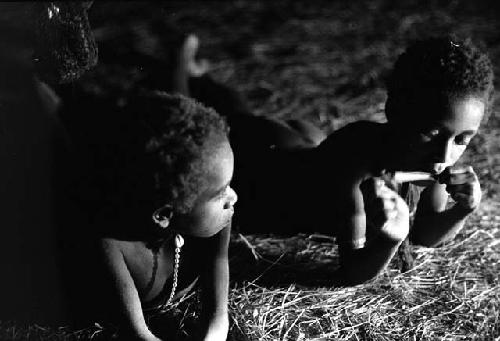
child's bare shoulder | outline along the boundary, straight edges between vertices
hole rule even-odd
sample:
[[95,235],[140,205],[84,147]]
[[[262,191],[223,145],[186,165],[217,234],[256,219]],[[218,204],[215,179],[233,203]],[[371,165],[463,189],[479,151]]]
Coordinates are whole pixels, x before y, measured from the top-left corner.
[[109,238],[102,238],[100,242],[102,251],[102,262],[112,268],[123,276],[126,276],[125,272],[129,273],[137,284],[143,285],[148,272],[153,267],[152,260],[152,251],[146,247],[145,243],[140,241],[132,241]]
[[369,121],[358,121],[347,125],[329,135],[327,139],[318,147],[320,163],[332,174],[337,174],[345,180],[350,178],[356,181],[364,177],[371,172],[373,167],[377,164],[377,159],[382,151],[381,145],[385,128],[385,124]]
[[373,139],[379,137],[384,128],[384,124],[376,122],[362,120],[364,121],[358,121],[348,124],[332,133],[320,144],[319,148],[324,151],[339,150],[349,151],[352,150],[366,150],[374,143]]
[[100,248],[105,254],[110,255],[122,255],[123,257],[130,258],[138,255],[142,253],[146,247],[144,243],[139,241],[134,241],[122,240],[109,237],[105,237],[100,239],[99,244]]

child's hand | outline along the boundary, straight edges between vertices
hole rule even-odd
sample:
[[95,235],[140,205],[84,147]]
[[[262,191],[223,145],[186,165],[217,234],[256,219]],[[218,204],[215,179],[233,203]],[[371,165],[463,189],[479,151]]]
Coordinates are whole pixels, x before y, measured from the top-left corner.
[[457,205],[469,212],[475,211],[479,205],[481,200],[482,194],[478,178],[471,166],[453,166],[445,169],[439,176],[439,182],[446,185],[446,190]]
[[201,333],[205,335],[195,338],[196,340],[211,341],[224,341],[227,339],[229,327],[229,321],[227,315],[223,315],[225,316],[220,316],[212,320],[209,324],[207,330],[203,333]]
[[391,240],[398,242],[403,241],[409,233],[409,210],[407,205],[401,197],[394,191],[387,187],[385,182],[379,178],[372,178],[362,183],[361,188],[364,198],[367,225],[372,227],[377,231]]

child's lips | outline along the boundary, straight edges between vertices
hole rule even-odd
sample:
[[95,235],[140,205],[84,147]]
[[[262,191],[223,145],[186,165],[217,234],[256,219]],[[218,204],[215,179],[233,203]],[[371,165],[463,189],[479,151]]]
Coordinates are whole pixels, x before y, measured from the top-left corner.
[[436,176],[443,172],[446,167],[446,165],[442,164],[427,164],[420,167],[419,166],[419,171],[427,172],[428,173],[433,174],[431,175]]
[[231,224],[232,223],[232,219],[234,214],[234,207],[231,208],[226,210],[230,211],[226,213],[228,214],[227,215],[223,221],[224,221],[222,225],[223,226],[225,227]]
[[229,213],[229,216],[228,219],[230,223],[233,217],[235,212],[234,207],[232,207]]

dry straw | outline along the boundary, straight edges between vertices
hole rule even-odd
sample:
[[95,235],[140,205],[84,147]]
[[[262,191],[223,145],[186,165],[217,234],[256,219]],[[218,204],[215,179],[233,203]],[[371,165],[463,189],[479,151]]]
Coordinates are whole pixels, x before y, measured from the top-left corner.
[[[409,272],[402,274],[392,266],[379,278],[369,283],[349,288],[315,287],[292,284],[273,287],[268,283],[273,279],[265,280],[265,285],[250,281],[236,287],[231,291],[230,306],[235,325],[250,340],[456,340],[498,340],[500,333],[500,218],[483,212],[482,216],[477,216],[456,240],[438,249],[415,247],[416,266]],[[300,250],[295,250],[295,256],[285,260],[285,255],[268,272],[276,271],[280,277],[284,271],[293,271],[293,258],[301,276],[308,272],[299,268],[314,268],[320,259],[308,265],[300,256]],[[269,249],[269,237],[254,237],[249,240],[265,259]],[[294,252],[292,245],[297,245],[297,237],[285,239],[274,238],[275,244],[288,245],[282,251],[286,253]],[[335,263],[334,256],[326,255],[324,263]],[[317,248],[319,243],[309,239],[308,248]],[[276,257],[275,253],[269,256]]]

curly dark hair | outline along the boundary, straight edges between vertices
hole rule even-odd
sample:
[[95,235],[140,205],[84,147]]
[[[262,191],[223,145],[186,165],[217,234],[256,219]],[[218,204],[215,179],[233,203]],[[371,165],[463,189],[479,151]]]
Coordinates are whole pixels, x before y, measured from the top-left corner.
[[494,89],[493,80],[494,76],[491,61],[485,53],[472,44],[471,39],[461,40],[452,36],[445,36],[418,41],[408,47],[405,51],[397,60],[387,83],[388,96],[386,106],[386,113],[388,120],[395,119],[394,115],[399,115],[399,110],[394,110],[398,103],[411,104],[418,104],[424,96],[453,96],[474,95],[484,100],[486,108],[485,117],[490,113],[492,104]]
[[194,203],[205,186],[203,173],[207,171],[204,164],[212,154],[210,150],[227,136],[229,129],[224,119],[212,109],[205,106],[193,99],[178,95],[169,95],[165,93],[157,92],[140,98],[133,105],[139,115],[139,123],[149,133],[144,148],[146,155],[151,161],[150,170],[154,180],[154,190],[159,201],[172,204],[175,211],[185,213],[192,209]]
[[179,95],[170,95],[159,92],[130,96],[128,100],[117,105],[114,101],[95,99],[78,102],[79,107],[69,108],[70,121],[67,125],[75,143],[74,154],[80,168],[73,190],[74,197],[91,213],[91,223],[98,228],[98,233],[126,235],[137,238],[148,234],[147,230],[137,232],[136,225],[152,222],[151,217],[154,210],[167,204],[171,204],[175,212],[185,213],[192,209],[195,201],[206,187],[206,162],[220,142],[227,138],[228,127],[224,119],[213,110],[192,99]]

